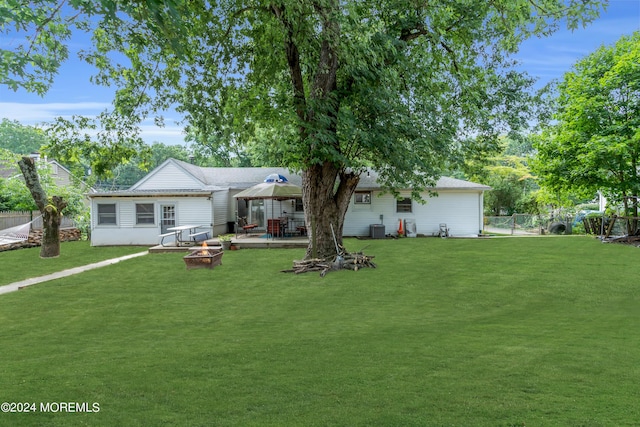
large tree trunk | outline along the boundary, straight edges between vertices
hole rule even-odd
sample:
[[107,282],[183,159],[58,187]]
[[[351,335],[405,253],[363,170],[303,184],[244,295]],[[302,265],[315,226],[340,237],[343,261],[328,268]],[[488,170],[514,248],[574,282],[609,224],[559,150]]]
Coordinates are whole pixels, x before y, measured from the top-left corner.
[[54,196],[49,200],[44,190],[40,184],[37,166],[34,159],[29,157],[24,157],[18,163],[24,177],[27,188],[29,189],[35,202],[43,217],[43,233],[41,250],[40,255],[41,258],[50,258],[59,256],[60,252],[60,238],[59,234],[62,217],[62,211],[68,204],[60,197]]
[[320,165],[315,165],[302,172],[303,194],[303,202],[307,227],[310,238],[305,258],[330,258],[336,255],[336,249],[334,239],[334,233],[337,244],[342,245],[343,228],[345,215],[352,195],[359,181],[359,177],[353,173],[344,172],[328,161]]
[[[336,254],[334,235],[337,243],[341,245],[344,219],[350,200],[359,180],[359,176],[345,171],[344,166],[327,157],[326,151],[341,152],[337,131],[337,119],[340,106],[340,96],[337,85],[337,72],[339,67],[338,52],[340,33],[339,17],[340,9],[338,0],[330,0],[326,2],[314,2],[314,8],[321,20],[321,33],[317,68],[310,70],[311,74],[307,80],[304,76],[304,68],[301,63],[301,53],[296,42],[295,26],[292,22],[283,5],[271,5],[271,9],[277,19],[282,23],[285,34],[285,53],[291,77],[295,111],[302,125],[299,129],[300,139],[307,147],[306,160],[302,175],[303,193],[306,226],[309,231],[310,238],[306,258],[328,258]],[[305,89],[306,84],[310,85],[309,90]],[[317,163],[317,159],[324,159]]]

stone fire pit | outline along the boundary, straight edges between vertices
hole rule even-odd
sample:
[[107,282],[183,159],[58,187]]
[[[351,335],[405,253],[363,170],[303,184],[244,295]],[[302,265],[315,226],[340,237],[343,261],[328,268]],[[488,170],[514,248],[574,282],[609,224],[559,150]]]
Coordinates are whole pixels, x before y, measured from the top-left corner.
[[224,253],[221,248],[215,247],[208,247],[205,242],[201,248],[192,248],[190,254],[183,257],[187,269],[207,268],[212,269],[216,266],[222,264],[221,260]]

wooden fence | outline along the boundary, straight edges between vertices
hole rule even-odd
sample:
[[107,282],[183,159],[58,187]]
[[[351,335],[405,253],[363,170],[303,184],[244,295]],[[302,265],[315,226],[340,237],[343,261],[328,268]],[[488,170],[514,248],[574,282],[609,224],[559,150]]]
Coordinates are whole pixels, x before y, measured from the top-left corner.
[[608,238],[611,236],[628,236],[637,235],[640,223],[640,217],[624,216],[619,216],[615,215],[611,216],[596,216],[592,215],[584,218],[583,221],[586,233],[591,234],[604,236],[604,238]]
[[[31,230],[39,230],[43,228],[41,215],[39,211],[0,211],[0,230],[2,230],[27,223],[33,221],[31,225]],[[76,226],[72,220],[63,216],[61,228],[67,228]]]

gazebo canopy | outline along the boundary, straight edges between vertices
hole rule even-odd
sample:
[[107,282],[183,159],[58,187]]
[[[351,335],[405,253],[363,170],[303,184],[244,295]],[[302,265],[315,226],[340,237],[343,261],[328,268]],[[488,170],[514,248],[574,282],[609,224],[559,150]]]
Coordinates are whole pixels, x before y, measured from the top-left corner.
[[258,199],[287,200],[302,197],[302,190],[299,186],[285,182],[262,182],[238,193],[233,197],[239,199],[251,200]]

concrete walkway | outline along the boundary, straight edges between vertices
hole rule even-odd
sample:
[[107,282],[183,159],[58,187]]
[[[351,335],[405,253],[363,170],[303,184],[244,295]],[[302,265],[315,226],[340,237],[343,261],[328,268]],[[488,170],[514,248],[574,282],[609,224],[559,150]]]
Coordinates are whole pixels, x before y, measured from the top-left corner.
[[52,280],[69,276],[94,269],[118,263],[118,262],[148,254],[148,251],[146,251],[116,258],[110,259],[61,271],[38,277],[27,279],[17,282],[12,283],[8,285],[0,286],[0,295],[18,290],[25,287]]

